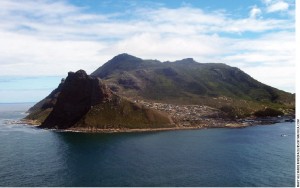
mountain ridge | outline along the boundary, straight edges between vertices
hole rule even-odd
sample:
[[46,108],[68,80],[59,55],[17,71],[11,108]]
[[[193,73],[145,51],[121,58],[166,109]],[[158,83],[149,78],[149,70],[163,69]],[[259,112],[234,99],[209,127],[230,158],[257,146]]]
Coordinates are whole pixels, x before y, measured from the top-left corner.
[[[130,94],[134,93],[143,98],[155,100],[160,100],[158,96],[149,96],[149,90],[161,90],[166,93],[165,97],[172,97],[167,90],[181,92],[181,98],[184,93],[201,96],[209,96],[213,97],[222,96],[235,97],[248,100],[266,100],[270,102],[279,102],[288,103],[293,101],[293,97],[288,93],[262,83],[256,80],[236,67],[232,67],[222,63],[198,63],[191,58],[187,58],[171,62],[170,61],[162,62],[155,60],[145,60],[126,54],[120,54],[107,62],[91,74],[92,76],[96,76],[102,79],[112,86],[117,86],[112,90],[117,91],[118,88],[122,90],[121,93],[126,95],[127,91],[131,90]],[[113,60],[122,56],[122,60],[118,62],[118,66],[115,66],[116,62]],[[131,63],[130,59],[136,59],[136,62]],[[123,66],[127,66],[124,70]],[[163,86],[162,88],[155,86]],[[286,100],[285,98],[290,98]]]

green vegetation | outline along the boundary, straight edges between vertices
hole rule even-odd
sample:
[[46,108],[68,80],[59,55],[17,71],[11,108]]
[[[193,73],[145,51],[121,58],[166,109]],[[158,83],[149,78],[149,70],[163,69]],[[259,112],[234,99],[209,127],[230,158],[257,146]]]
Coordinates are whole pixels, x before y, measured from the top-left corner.
[[34,112],[31,112],[26,118],[26,119],[33,120],[37,120],[37,121],[40,125],[48,116],[51,113],[52,109],[53,108],[48,108],[44,110],[38,110]]
[[112,102],[97,105],[92,108],[75,126],[80,127],[88,127],[104,129],[111,128],[154,128],[173,127],[170,120],[167,115],[158,112],[144,107],[124,99],[115,96]]

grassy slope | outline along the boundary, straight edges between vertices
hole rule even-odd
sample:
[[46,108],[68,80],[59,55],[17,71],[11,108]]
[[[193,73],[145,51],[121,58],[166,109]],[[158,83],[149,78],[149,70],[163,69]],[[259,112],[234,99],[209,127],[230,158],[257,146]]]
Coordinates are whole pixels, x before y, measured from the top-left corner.
[[90,127],[103,129],[110,128],[154,128],[175,127],[171,123],[170,118],[166,115],[161,113],[144,107],[122,98],[114,97],[113,101],[106,103],[97,105],[92,108],[74,127]]
[[26,119],[33,120],[37,120],[40,125],[47,117],[51,112],[52,110],[52,108],[48,108],[46,109],[37,109],[36,111],[32,112],[26,117],[24,118]]
[[[103,129],[108,128],[159,128],[174,127],[171,120],[167,115],[154,110],[148,109],[143,106],[134,103],[118,96],[114,96],[112,102],[97,105],[90,109],[90,111],[82,117],[80,121],[72,127],[95,128]],[[54,108],[42,108],[42,105],[37,105],[25,119],[36,120],[40,123],[44,121]],[[42,100],[41,103],[45,102],[45,100]],[[36,107],[40,106],[40,108]]]

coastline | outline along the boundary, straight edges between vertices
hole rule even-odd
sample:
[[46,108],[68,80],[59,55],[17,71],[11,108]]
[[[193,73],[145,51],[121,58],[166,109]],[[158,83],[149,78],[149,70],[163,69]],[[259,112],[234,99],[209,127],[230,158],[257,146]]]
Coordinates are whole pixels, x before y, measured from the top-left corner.
[[160,128],[153,128],[133,129],[126,128],[118,129],[109,129],[89,128],[77,128],[59,129],[45,129],[57,132],[65,132],[84,133],[124,133],[151,132],[171,131],[182,130],[196,130],[200,129],[219,128],[245,128],[254,125],[248,125],[246,126],[242,125],[240,126],[236,126],[232,127],[228,126],[221,127],[217,127],[203,126],[205,127],[200,126],[180,127]]
[[71,132],[90,133],[125,133],[144,132],[154,132],[167,131],[182,130],[186,130],[201,129],[201,127],[173,127],[169,128],[152,128],[134,129],[130,129],[126,128],[120,129],[106,129],[88,128],[71,128],[62,130],[58,129],[52,129],[52,130],[60,132]]
[[[163,128],[143,128],[139,129],[121,128],[102,129],[98,128],[90,127],[84,128],[86,127],[74,127],[66,129],[45,129],[57,132],[66,132],[89,133],[122,133],[145,132],[157,132],[164,131],[187,130],[205,129],[214,128],[231,128],[229,129],[236,128],[244,128],[252,126],[263,125],[270,125],[281,122],[287,122],[287,120],[292,123],[291,118],[283,117],[279,117],[281,118],[268,118],[252,120],[247,120],[247,119],[234,122],[233,121],[219,120],[218,121],[214,119],[210,124],[206,123],[207,124],[197,124],[190,126],[177,125],[173,127]],[[39,122],[35,120],[22,119],[18,121],[15,121],[7,122],[7,124],[17,124],[30,125],[39,128],[40,123]]]
[[283,118],[279,118],[276,120],[265,119],[265,121],[260,121],[262,120],[251,122],[228,122],[224,121],[223,123],[218,122],[220,123],[216,126],[212,126],[207,124],[206,125],[184,126],[179,126],[167,128],[153,128],[133,129],[126,128],[112,129],[107,129],[87,128],[79,128],[81,127],[59,130],[61,129],[52,129],[50,130],[61,132],[69,132],[90,133],[124,133],[145,132],[155,132],[166,131],[187,130],[193,130],[204,129],[219,128],[234,129],[252,127],[250,126],[269,125],[273,125],[277,123],[286,122],[285,120],[287,119]]
[[[217,128],[227,128],[231,129],[242,128],[259,125],[270,125],[282,122],[294,122],[294,118],[289,116],[284,116],[282,117],[266,117],[262,118],[242,119],[236,120],[214,119],[207,119],[206,121],[198,122],[194,122],[187,125],[183,122],[176,123],[174,127],[162,128],[137,128],[133,129],[127,128],[109,128],[105,129],[92,127],[73,127],[66,129],[52,129],[42,128],[44,129],[59,132],[71,132],[94,133],[120,133],[143,132],[152,132],[165,131],[188,130],[204,129]],[[39,128],[40,122],[36,120],[24,119],[19,120],[7,121],[6,120],[5,124],[18,124],[27,125]]]

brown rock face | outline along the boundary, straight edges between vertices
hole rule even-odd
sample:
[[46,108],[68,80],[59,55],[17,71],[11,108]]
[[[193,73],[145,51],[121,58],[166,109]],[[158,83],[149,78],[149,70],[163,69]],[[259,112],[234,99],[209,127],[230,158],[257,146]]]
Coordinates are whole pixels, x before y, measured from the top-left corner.
[[64,129],[68,128],[72,126],[79,120],[90,110],[92,106],[110,101],[112,97],[112,94],[105,84],[103,84],[101,80],[87,75],[85,71],[80,70],[75,73],[70,71],[62,87],[55,106],[54,106],[53,110],[40,127],[43,128],[51,128]]

